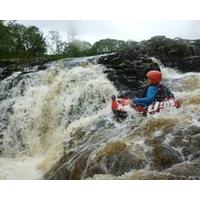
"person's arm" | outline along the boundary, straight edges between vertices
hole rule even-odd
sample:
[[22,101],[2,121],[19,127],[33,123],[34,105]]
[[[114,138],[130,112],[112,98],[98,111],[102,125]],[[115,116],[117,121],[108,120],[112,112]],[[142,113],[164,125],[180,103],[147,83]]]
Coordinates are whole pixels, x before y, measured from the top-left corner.
[[133,102],[136,104],[140,104],[146,106],[150,105],[155,99],[157,94],[157,90],[158,91],[156,86],[149,86],[149,89],[148,87],[146,97],[142,98],[136,98],[138,97],[133,98]]

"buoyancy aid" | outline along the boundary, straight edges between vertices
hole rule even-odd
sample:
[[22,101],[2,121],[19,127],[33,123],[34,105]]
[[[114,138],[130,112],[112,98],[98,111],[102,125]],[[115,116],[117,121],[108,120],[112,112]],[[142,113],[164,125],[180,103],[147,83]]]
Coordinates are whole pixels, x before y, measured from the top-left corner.
[[[157,87],[158,91],[156,97],[154,101],[158,101],[160,102],[170,98],[174,98],[174,96],[169,90],[167,87],[161,84],[156,84],[158,85],[154,85]],[[141,89],[136,95],[136,97],[141,98],[147,97],[146,96],[147,91],[149,87],[150,86],[152,85],[150,85],[146,86],[142,91]]]
[[167,87],[161,84],[160,83],[157,87],[158,89],[158,93],[157,93],[155,101],[159,101],[159,102],[170,99],[171,98],[175,98],[173,94],[171,93]]

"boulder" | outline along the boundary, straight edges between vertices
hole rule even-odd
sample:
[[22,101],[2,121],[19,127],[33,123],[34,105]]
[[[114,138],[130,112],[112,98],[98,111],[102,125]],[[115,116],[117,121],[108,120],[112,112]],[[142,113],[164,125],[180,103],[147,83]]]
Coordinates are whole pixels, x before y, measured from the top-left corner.
[[143,150],[140,146],[136,145],[128,147],[127,146],[126,144],[120,141],[116,141],[116,142],[106,145],[102,150],[102,148],[98,151],[94,157],[88,164],[86,171],[85,177],[92,177],[96,174],[111,174],[116,176],[120,176],[132,170],[133,169],[143,169],[147,163],[146,158],[146,157]]
[[170,168],[165,171],[173,175],[180,176],[184,176],[188,178],[189,179],[191,179],[193,177],[195,179],[199,179],[200,175],[200,164],[192,163],[179,163],[181,164],[177,164]]
[[154,158],[153,160],[155,169],[162,170],[168,168],[177,163],[179,163],[183,161],[181,157],[181,154],[170,147],[168,146],[162,145],[158,145],[153,148],[153,154]]
[[39,58],[25,59],[17,59],[19,58],[11,59],[0,59],[0,81],[9,76],[13,74],[12,73],[20,71],[24,73],[26,73],[27,68],[29,70],[36,68],[34,67],[38,65],[39,65],[37,69],[38,70],[43,70],[47,68],[46,64],[45,66],[44,64],[50,61],[48,58],[44,57],[37,57]]
[[118,89],[123,91],[123,92],[131,94],[132,92],[142,88],[144,87],[144,80],[146,80],[146,73],[150,70],[154,69],[155,70],[160,70],[158,64],[154,63],[149,56],[146,55],[136,51],[135,49],[131,49],[127,50],[121,51],[120,52],[110,55],[103,56],[99,58],[98,63],[100,64],[104,64],[107,68],[104,73],[107,73],[107,77],[112,81],[113,81],[115,85]]
[[200,134],[199,134],[197,135],[196,135],[189,137],[188,145],[184,146],[183,150],[182,151],[184,155],[184,156],[189,157],[191,157],[193,159],[198,158],[200,155]]
[[159,66],[152,61],[151,58],[152,57],[159,59],[164,66],[173,68],[178,70],[182,72],[193,72],[191,71],[200,72],[200,40],[186,40],[178,38],[174,39],[170,39],[163,36],[156,36],[146,41],[143,41],[137,44],[137,49],[136,47],[131,49],[125,50],[120,51],[116,53],[109,55],[99,57],[98,63],[103,64],[107,67],[107,69],[112,69],[111,73],[107,70],[104,70],[110,80],[113,81],[116,87],[124,92],[130,93],[133,91],[143,88],[143,81],[145,80],[145,76],[146,72],[152,69],[159,70]]

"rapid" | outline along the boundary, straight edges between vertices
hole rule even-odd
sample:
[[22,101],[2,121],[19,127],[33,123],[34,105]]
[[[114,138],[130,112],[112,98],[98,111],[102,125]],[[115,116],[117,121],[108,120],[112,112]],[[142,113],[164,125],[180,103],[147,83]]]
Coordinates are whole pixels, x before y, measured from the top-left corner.
[[1,152],[0,159],[0,179],[200,179],[200,173],[200,103],[200,74],[192,72],[183,74],[172,69],[166,68],[159,63],[164,78],[163,83],[168,86],[174,94],[176,98],[181,100],[182,106],[178,109],[167,108],[158,113],[144,117],[132,110],[132,114],[125,120],[120,122],[115,119],[110,106],[111,96],[119,93],[112,82],[108,80],[105,72],[105,66],[97,64],[95,59],[82,58],[72,60],[66,59],[50,63],[46,70],[34,71],[23,73],[18,72],[0,82],[0,148]]

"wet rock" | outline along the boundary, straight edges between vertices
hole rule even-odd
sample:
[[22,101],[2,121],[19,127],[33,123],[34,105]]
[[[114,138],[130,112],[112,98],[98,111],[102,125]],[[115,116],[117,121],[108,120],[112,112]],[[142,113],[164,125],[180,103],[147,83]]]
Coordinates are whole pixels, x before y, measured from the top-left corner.
[[144,168],[146,164],[146,160],[144,156],[139,154],[137,155],[136,153],[135,155],[131,153],[127,150],[122,152],[114,164],[113,168],[111,169],[111,173],[117,176],[121,175],[127,172],[128,172],[133,169],[140,169]]
[[119,141],[115,141],[117,142],[108,145],[103,149],[102,149],[98,152],[97,153],[94,159],[90,161],[89,165],[87,167],[86,174],[87,172],[86,177],[91,177],[95,175],[96,174],[112,174],[116,176],[118,176],[122,175],[127,172],[128,172],[133,169],[140,169],[145,167],[147,161],[144,153],[142,148],[138,146],[130,147],[127,148],[126,144]]
[[[46,69],[47,66],[43,64],[50,62],[50,59],[46,57],[36,57],[38,58],[28,59],[1,59],[0,62],[0,80],[2,80],[7,77],[11,75],[15,72],[20,71],[24,73],[26,73],[26,72],[28,68],[28,71],[34,70],[33,71],[37,70],[41,70]],[[35,66],[40,65],[37,67]]]
[[0,94],[0,101],[1,101],[7,98],[7,95],[5,94]]
[[2,154],[3,150],[3,140],[4,134],[2,133],[0,133],[0,156]]
[[153,138],[147,138],[145,142],[147,145],[154,146],[160,145],[164,142],[165,138],[163,135],[158,136]]
[[[82,179],[86,178],[91,175],[97,173],[106,173],[106,171],[102,171],[103,169],[100,162],[96,162],[96,158],[94,163],[92,157],[95,153],[97,149],[101,149],[98,154],[98,159],[102,160],[107,154],[111,156],[115,154],[119,154],[125,147],[126,149],[126,144],[120,141],[113,142],[106,146],[102,149],[100,144],[105,144],[112,135],[113,137],[113,129],[106,129],[106,135],[105,132],[105,128],[102,130],[97,128],[101,125],[105,124],[105,120],[100,121],[92,125],[86,129],[80,127],[76,127],[71,134],[70,140],[65,142],[65,156],[49,170],[44,177],[46,179]],[[106,123],[109,127],[109,123]]]
[[191,135],[193,135],[200,134],[200,127],[198,126],[193,125],[189,127],[188,126],[187,130],[184,131],[184,134]]
[[154,167],[160,170],[162,170],[170,167],[175,164],[183,161],[181,157],[181,154],[170,147],[162,145],[161,146],[157,146],[153,148],[153,152],[154,160],[153,158],[154,163]]
[[101,56],[98,61],[100,64],[104,64],[108,69],[112,69],[116,72],[109,73],[111,72],[107,71],[107,75],[110,80],[114,82],[115,86],[123,91],[131,94],[131,92],[143,88],[142,84],[145,78],[146,72],[152,69],[159,70],[159,66],[152,61],[150,57],[155,57],[159,59],[164,66],[174,68],[180,71],[185,72],[189,72],[193,71],[200,72],[200,40],[184,40],[179,38],[177,39],[170,39],[163,36],[155,36],[148,40],[138,43],[137,47],[131,49],[125,50],[115,53],[111,55]]
[[180,135],[176,136],[175,136],[170,143],[170,146],[172,146],[176,148],[178,147],[182,147],[188,144],[188,143],[185,139],[184,141],[184,136]]
[[77,159],[74,165],[72,171],[71,169],[69,175],[67,179],[74,180],[80,180],[85,169],[89,155],[90,154],[85,153],[85,154]]
[[189,157],[187,156],[191,156],[191,159],[194,159],[199,157],[200,155],[200,134],[193,136],[189,138],[188,144],[186,147],[185,145],[182,151],[184,155],[184,156]]
[[176,176],[176,175],[164,172],[160,172],[152,170],[153,171],[145,169],[141,169],[139,170],[134,170],[132,171],[128,174],[121,177],[120,177],[121,179],[138,180],[180,180],[180,179],[182,180],[188,178],[185,176]]
[[164,65],[165,66],[174,68],[179,70],[183,72],[200,71],[200,40],[186,40],[178,38],[174,39],[170,39],[165,37],[166,36],[157,36],[153,37],[149,40],[145,41],[143,45],[144,51],[146,51],[148,55],[154,56],[161,60],[161,61]]
[[[113,81],[115,85],[119,90],[119,88],[127,92],[129,92],[137,88],[141,87],[141,83],[143,82],[145,78],[146,72],[152,69],[160,70],[158,65],[153,62],[150,57],[146,55],[141,52],[137,52],[134,48],[130,50],[120,51],[120,52],[110,55],[103,56],[99,58],[98,62],[105,65],[108,69],[112,69],[111,71],[107,70],[106,70],[108,78],[112,81]],[[115,72],[112,71],[114,70]]]
[[180,176],[186,176],[186,177],[191,179],[193,177],[195,179],[199,179],[200,175],[200,164],[190,163],[179,163],[181,164],[177,164],[170,168],[165,171],[173,175]]
[[68,159],[68,155],[63,155],[59,161],[45,174],[43,178],[49,180],[64,180],[68,179],[69,176],[69,172],[66,166],[66,160]]
[[126,144],[120,141],[115,141],[117,142],[114,142],[105,146],[105,147],[96,154],[96,159],[98,163],[101,159],[102,160],[103,157],[108,156],[116,155],[123,151],[127,146]]

